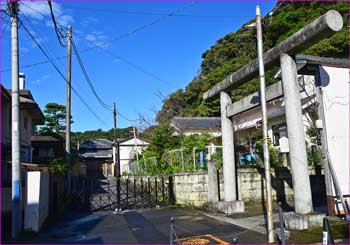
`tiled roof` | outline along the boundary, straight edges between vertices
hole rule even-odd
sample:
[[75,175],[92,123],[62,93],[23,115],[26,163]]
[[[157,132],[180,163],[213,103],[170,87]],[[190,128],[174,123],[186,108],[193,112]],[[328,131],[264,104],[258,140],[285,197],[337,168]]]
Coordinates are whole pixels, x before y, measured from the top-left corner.
[[58,142],[59,140],[54,137],[50,136],[31,136],[31,140],[32,142],[34,141],[41,142],[45,141],[46,142]]
[[108,149],[112,148],[112,146],[113,142],[107,139],[99,139],[95,140],[90,140],[86,141],[80,145],[80,149]]
[[81,154],[80,153],[80,157],[85,158],[112,158],[112,150],[99,150],[101,151],[93,152],[88,152]]
[[219,117],[174,117],[172,121],[171,120],[171,125],[180,130],[187,129],[221,129],[221,118]]

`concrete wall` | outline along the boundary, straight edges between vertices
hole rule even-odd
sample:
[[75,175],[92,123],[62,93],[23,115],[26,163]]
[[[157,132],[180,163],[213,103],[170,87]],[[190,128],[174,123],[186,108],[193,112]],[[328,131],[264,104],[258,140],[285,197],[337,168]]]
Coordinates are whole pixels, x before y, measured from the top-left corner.
[[27,199],[25,203],[25,208],[24,229],[31,229],[34,231],[39,231],[42,225],[48,216],[49,212],[49,177],[48,173],[36,171],[27,172]]
[[[206,171],[197,171],[199,172],[174,174],[174,192],[177,204],[184,204],[199,207],[207,203],[208,178]],[[254,202],[262,199],[262,192],[264,184],[263,173],[264,175],[264,169],[248,168],[237,169],[237,181],[238,195],[239,199],[248,202]],[[287,168],[281,168],[272,171],[273,199],[289,204],[293,203],[292,179],[290,170]],[[318,203],[324,201],[324,180],[323,173],[310,167],[309,172],[315,201]],[[219,175],[220,200],[224,200],[223,179],[221,172]],[[316,200],[318,198],[321,200]]]

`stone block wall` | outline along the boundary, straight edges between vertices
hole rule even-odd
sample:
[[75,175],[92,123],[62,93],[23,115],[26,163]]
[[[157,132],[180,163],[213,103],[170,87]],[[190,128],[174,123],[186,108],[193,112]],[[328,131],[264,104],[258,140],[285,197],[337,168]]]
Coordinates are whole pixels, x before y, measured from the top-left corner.
[[191,173],[179,173],[174,175],[174,192],[177,204],[184,204],[192,206],[199,207],[206,203],[207,201],[208,190],[207,185],[208,179],[207,172],[203,171],[198,171]]
[[[178,173],[174,175],[174,192],[177,204],[184,204],[197,207],[201,206],[207,202],[208,179],[206,171],[195,171],[197,172]],[[264,168],[241,168],[237,170],[237,181],[238,195],[239,199],[248,202],[252,202],[263,199],[264,181]],[[273,199],[283,202],[291,203],[293,199],[292,178],[290,169],[286,168],[279,168],[275,170],[271,170],[272,177]],[[324,177],[323,172],[310,166],[309,171],[313,197],[322,197],[325,191],[324,182]],[[223,175],[221,172],[219,175],[219,180],[220,200],[224,200]]]

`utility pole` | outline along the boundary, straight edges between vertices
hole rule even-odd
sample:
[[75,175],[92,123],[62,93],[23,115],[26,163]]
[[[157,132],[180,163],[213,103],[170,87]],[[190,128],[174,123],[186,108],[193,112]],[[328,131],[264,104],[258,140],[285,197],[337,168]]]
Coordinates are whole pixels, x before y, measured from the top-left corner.
[[135,125],[134,127],[133,125],[133,133],[134,137],[135,151],[137,160],[137,164],[139,167],[139,158],[137,146],[136,130],[136,129]]
[[10,1],[11,17],[11,36],[12,58],[12,126],[12,238],[17,238],[21,230],[22,225],[22,221],[21,196],[22,193],[21,188],[21,179],[20,156],[20,112],[19,89],[19,65],[18,42],[18,1]]
[[[117,164],[116,155],[116,140],[117,142],[116,137],[116,115],[117,117],[116,109],[116,105],[117,104],[113,103],[113,116],[114,120],[113,135],[113,160],[114,168],[116,169]],[[117,170],[116,173],[114,174],[117,174]]]
[[[117,199],[117,207],[116,211],[119,212],[121,211],[120,204],[121,199],[121,195],[120,172],[120,157],[119,142],[117,136],[117,130],[116,132],[117,126],[117,114],[116,103],[113,103],[113,107],[114,123],[114,142],[113,149],[114,159],[116,159],[116,181]],[[115,145],[117,148],[117,157],[115,157],[116,152],[115,149]]]
[[68,32],[67,49],[68,47],[67,53],[68,51],[67,60],[67,78],[66,99],[66,157],[68,169],[67,174],[67,184],[68,194],[70,194],[71,188],[71,150],[70,146],[71,120],[71,71],[72,41],[72,27],[68,25]]
[[262,30],[260,10],[260,6],[256,6],[256,18],[257,38],[258,54],[259,66],[260,88],[260,99],[262,114],[263,141],[264,164],[265,172],[266,189],[267,209],[267,226],[268,242],[273,244],[274,240],[273,223],[272,198],[271,178],[270,169],[270,161],[268,141],[267,124],[267,113],[265,91],[265,76],[263,56],[263,49]]

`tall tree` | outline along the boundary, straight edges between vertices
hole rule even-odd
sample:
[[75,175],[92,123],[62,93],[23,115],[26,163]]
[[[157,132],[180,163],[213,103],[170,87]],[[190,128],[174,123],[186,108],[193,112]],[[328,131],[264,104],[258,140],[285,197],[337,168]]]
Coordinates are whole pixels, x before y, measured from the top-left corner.
[[[66,128],[66,106],[55,103],[49,102],[51,103],[46,104],[44,112],[45,114],[45,122],[44,126],[40,127],[38,131],[37,132],[38,135],[49,135],[62,139],[64,138],[64,132]],[[73,123],[73,121],[70,122]]]

